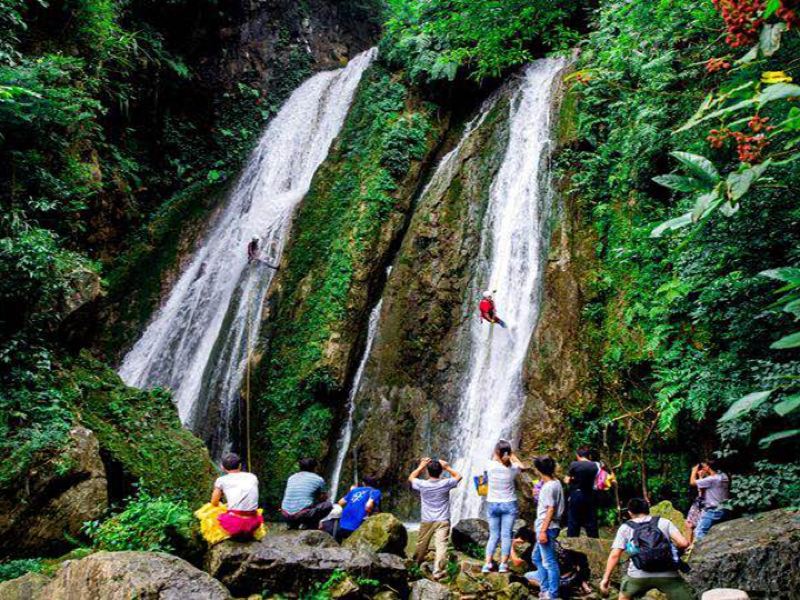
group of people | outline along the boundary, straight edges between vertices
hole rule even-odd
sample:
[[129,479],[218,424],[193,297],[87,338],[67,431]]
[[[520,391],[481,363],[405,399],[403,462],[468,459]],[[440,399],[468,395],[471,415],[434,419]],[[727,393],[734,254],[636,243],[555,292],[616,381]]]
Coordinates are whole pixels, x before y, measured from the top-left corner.
[[[589,592],[589,565],[584,555],[562,548],[558,542],[564,519],[567,525],[566,537],[577,537],[583,528],[589,537],[598,537],[597,494],[610,476],[588,449],[579,449],[562,482],[557,476],[557,461],[548,456],[537,456],[530,467],[517,458],[510,443],[502,439],[496,444],[492,458],[486,464],[475,493],[485,495],[489,532],[482,572],[509,572],[509,564],[529,566],[525,576],[539,591],[539,598],[553,600],[574,592]],[[730,479],[713,460],[706,460],[692,468],[689,482],[699,493],[687,516],[688,535],[684,536],[676,525],[664,517],[651,516],[648,500],[633,497],[627,504],[628,519],[618,528],[600,585],[601,592],[608,593],[612,575],[625,552],[631,558],[620,588],[619,600],[641,598],[651,589],[659,590],[671,600],[692,599],[692,592],[679,573],[684,566],[679,557],[694,541],[706,535],[711,527],[725,517],[724,502],[728,499]],[[366,476],[334,505],[328,495],[324,479],[319,474],[316,459],[302,458],[299,471],[288,478],[279,514],[290,528],[324,529],[341,542],[357,530],[368,516],[379,510],[382,496],[375,479]],[[451,491],[463,483],[463,477],[444,460],[424,458],[408,476],[408,483],[421,499],[421,522],[414,557],[419,565],[425,563],[430,549],[434,551],[432,577],[437,580],[446,575],[451,527]],[[225,474],[215,481],[210,506],[216,508],[213,526],[221,529],[229,537],[242,540],[263,536],[264,519],[258,506],[258,481],[255,475],[243,471],[240,457],[231,453],[221,461]],[[535,470],[540,479],[534,490],[536,514],[533,524],[514,529],[519,516],[517,478],[521,471]]]

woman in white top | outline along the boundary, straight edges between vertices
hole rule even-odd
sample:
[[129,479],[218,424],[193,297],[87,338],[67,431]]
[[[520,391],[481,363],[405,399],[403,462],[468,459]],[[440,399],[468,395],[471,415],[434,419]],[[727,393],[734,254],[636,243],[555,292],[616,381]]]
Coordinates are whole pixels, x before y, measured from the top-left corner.
[[517,475],[526,468],[514,454],[510,443],[502,439],[496,445],[493,458],[486,464],[486,472],[488,480],[487,511],[490,533],[485,555],[486,559],[482,570],[485,574],[491,570],[493,557],[498,545],[501,545],[501,560],[498,568],[498,572],[508,572],[507,562],[511,551],[513,526],[518,514],[515,480]]

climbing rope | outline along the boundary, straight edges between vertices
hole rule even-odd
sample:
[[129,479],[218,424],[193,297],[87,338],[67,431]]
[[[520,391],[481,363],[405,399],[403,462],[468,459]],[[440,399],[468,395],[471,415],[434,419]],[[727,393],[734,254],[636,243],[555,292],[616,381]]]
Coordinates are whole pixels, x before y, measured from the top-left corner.
[[245,395],[245,427],[246,449],[246,461],[248,470],[252,470],[251,457],[250,419],[250,386],[251,364],[251,318],[252,302],[248,307],[246,327],[246,348],[247,352],[246,361]]

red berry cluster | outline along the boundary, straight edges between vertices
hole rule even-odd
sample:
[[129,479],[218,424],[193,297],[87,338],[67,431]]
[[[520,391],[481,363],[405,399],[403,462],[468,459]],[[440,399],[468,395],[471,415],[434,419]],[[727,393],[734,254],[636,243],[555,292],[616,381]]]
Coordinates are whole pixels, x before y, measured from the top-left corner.
[[720,149],[728,138],[732,138],[736,141],[739,160],[744,163],[754,164],[762,161],[762,155],[769,142],[766,137],[765,132],[773,131],[774,127],[766,124],[770,118],[753,115],[748,123],[751,132],[744,132],[732,131],[726,128],[722,129],[711,129],[706,139],[712,148]]
[[713,0],[715,7],[720,13],[727,27],[726,42],[733,48],[751,45],[758,39],[761,26],[763,22],[762,15],[764,8],[764,0]]
[[731,63],[727,61],[723,58],[710,58],[706,63],[706,71],[709,73],[713,73],[722,70],[726,70],[731,68]]
[[769,143],[766,139],[763,133],[752,135],[742,132],[732,132],[732,137],[737,141],[737,152],[740,162],[752,164],[761,162],[762,158],[762,152]]
[[780,6],[776,12],[776,15],[787,23],[788,29],[792,29],[792,27],[800,27],[800,0],[781,0]]

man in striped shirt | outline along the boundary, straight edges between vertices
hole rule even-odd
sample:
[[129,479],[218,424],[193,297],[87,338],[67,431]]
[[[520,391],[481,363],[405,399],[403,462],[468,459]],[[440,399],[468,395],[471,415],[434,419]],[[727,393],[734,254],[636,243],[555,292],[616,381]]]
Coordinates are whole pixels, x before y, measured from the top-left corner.
[[290,476],[287,482],[281,508],[281,513],[291,529],[317,529],[321,520],[332,510],[333,506],[329,500],[324,479],[317,474],[317,461],[312,458],[304,458],[299,461],[300,471]]

